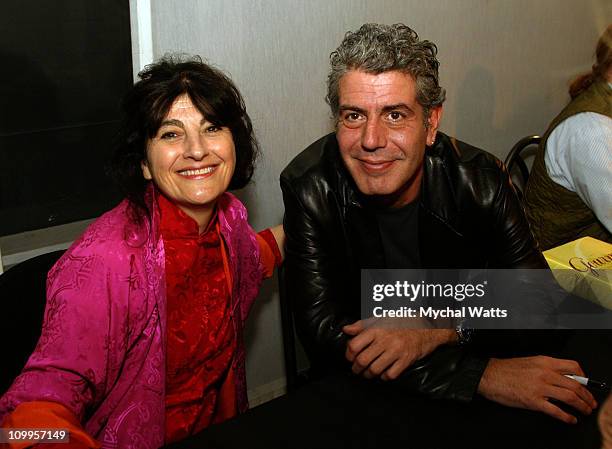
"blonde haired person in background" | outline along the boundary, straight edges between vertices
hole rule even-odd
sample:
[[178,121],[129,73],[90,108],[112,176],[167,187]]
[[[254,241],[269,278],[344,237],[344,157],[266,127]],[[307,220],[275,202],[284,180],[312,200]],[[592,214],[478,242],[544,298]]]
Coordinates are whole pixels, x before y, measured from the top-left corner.
[[585,236],[589,236],[604,241],[612,242],[612,25],[608,25],[595,47],[596,61],[591,72],[577,78],[571,85],[569,91],[572,100],[552,122],[542,139],[526,189],[525,196],[526,211],[534,234],[543,250],[549,249]]

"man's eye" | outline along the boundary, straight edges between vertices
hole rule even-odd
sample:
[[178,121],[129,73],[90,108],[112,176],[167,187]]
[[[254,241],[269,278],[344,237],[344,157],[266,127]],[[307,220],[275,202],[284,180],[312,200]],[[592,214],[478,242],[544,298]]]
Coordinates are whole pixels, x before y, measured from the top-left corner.
[[391,111],[389,114],[389,118],[393,121],[397,121],[402,119],[403,118],[403,114],[397,111]]
[[358,124],[363,118],[363,114],[356,112],[346,112],[343,116],[343,121],[346,123],[354,124]]
[[362,113],[356,112],[344,111],[341,116],[341,120],[344,126],[348,128],[357,128],[363,125],[367,119]]

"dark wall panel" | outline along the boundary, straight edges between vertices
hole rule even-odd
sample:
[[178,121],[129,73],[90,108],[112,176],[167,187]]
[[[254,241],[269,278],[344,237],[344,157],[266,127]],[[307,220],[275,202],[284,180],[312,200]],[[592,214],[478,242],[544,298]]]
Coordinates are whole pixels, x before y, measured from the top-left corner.
[[0,15],[0,63],[3,67],[0,71],[0,236],[93,217],[110,208],[119,200],[104,172],[112,151],[112,140],[117,130],[120,99],[132,84],[131,40],[128,1],[110,0],[85,1],[81,0],[14,0],[3,2],[3,11]]

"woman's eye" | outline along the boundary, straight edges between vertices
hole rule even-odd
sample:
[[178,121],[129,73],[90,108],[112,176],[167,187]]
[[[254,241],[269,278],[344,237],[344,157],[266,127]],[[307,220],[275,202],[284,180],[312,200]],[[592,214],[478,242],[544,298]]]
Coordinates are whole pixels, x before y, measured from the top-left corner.
[[214,133],[220,131],[222,128],[218,126],[214,125],[211,125],[207,127],[206,126],[205,131],[208,133]]
[[167,131],[163,133],[162,133],[160,137],[160,138],[165,140],[170,139],[176,138],[178,136],[176,132],[171,131]]

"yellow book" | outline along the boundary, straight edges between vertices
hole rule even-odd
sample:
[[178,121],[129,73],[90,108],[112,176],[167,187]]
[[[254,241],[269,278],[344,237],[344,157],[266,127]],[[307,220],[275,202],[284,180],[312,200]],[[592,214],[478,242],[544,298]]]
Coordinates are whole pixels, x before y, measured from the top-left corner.
[[590,237],[585,237],[542,252],[546,259],[558,283],[567,291],[578,296],[588,299],[602,306],[612,310],[612,244],[606,243]]

